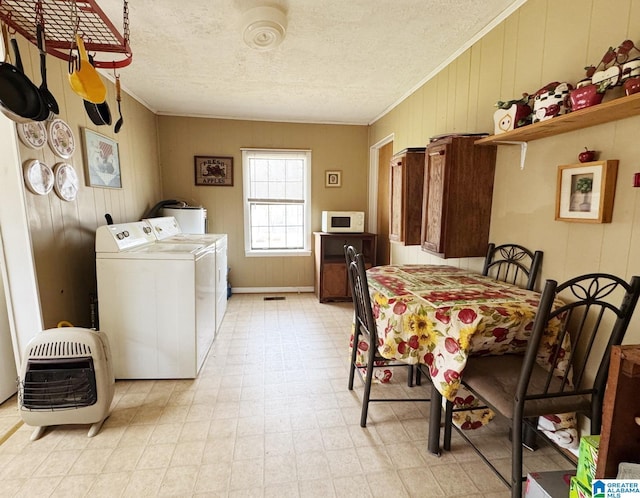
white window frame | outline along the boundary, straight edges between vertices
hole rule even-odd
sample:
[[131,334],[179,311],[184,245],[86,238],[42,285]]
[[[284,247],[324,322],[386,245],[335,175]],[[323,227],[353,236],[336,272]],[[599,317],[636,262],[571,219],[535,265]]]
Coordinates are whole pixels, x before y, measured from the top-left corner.
[[[250,148],[242,148],[243,187],[244,209],[244,225],[245,257],[271,257],[294,256],[311,256],[311,159],[311,150],[305,149],[272,149]],[[251,249],[251,241],[250,206],[249,200],[250,186],[250,178],[249,157],[257,155],[264,157],[274,157],[293,154],[300,155],[301,153],[305,155],[304,187],[305,191],[304,208],[304,245],[303,249],[293,249],[289,250],[277,249]]]

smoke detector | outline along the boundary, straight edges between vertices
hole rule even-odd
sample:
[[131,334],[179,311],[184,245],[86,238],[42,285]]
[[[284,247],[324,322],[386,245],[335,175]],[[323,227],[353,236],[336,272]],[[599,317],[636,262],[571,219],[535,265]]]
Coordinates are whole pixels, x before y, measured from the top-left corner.
[[244,26],[243,37],[246,44],[250,47],[257,50],[264,51],[273,49],[281,43],[285,36],[286,30],[286,16],[284,12],[278,8],[267,6],[253,8],[244,14]]

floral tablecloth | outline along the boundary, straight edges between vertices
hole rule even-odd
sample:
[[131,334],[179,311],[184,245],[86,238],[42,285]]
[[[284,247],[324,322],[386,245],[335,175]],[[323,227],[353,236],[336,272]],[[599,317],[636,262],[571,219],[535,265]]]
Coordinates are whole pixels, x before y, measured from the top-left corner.
[[[539,302],[540,294],[455,267],[428,265],[390,265],[371,268],[366,272],[379,339],[379,352],[385,358],[401,360],[411,364],[423,363],[428,366],[432,381],[444,397],[459,407],[478,406],[474,397],[459,383],[469,355],[495,355],[524,352]],[[479,410],[453,413],[455,423],[465,429],[473,429],[488,423],[493,417],[491,410]],[[561,417],[550,417],[548,429],[559,431],[556,439],[569,445],[575,439],[575,419],[571,414]],[[550,354],[542,347],[537,361],[543,362]],[[383,382],[391,381],[391,373],[387,371],[378,381]]]

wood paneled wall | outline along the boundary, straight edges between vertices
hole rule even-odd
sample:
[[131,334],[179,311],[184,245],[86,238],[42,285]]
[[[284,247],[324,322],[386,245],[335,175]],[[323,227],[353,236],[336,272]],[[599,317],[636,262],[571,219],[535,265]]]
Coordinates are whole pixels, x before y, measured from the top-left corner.
[[[628,279],[640,272],[640,189],[632,187],[632,174],[640,170],[637,135],[640,122],[640,116],[530,142],[524,168],[520,170],[520,147],[499,146],[494,190],[490,238],[497,243],[511,241],[544,251],[542,278],[553,278],[562,281],[574,275],[594,271],[610,272]],[[394,133],[394,150],[427,145],[430,136],[451,132],[493,132],[493,114],[495,101],[518,98],[525,92],[531,94],[551,81],[567,81],[574,84],[585,76],[584,67],[590,64],[597,65],[609,46],[617,47],[626,38],[640,46],[640,0],[618,0],[614,5],[605,0],[530,0],[394,109],[371,126],[370,146]],[[577,163],[577,154],[586,147],[600,151],[600,159],[616,159],[620,160],[612,224],[589,224],[554,221],[557,165]],[[481,259],[441,260],[421,251],[419,247],[408,247],[392,244],[392,263],[445,263],[481,270]],[[640,311],[637,311],[625,342],[640,342]],[[621,96],[622,89],[607,92],[605,100]]]
[[[153,113],[124,92],[122,106],[124,124],[119,134],[114,134],[113,126],[118,118],[114,84],[103,76],[108,92],[107,100],[113,119],[112,126],[95,126],[85,113],[83,100],[72,91],[68,82],[67,63],[48,55],[47,60],[48,86],[60,106],[60,117],[72,128],[76,142],[76,151],[71,159],[63,159],[55,155],[47,144],[42,150],[33,150],[20,143],[20,159],[23,164],[32,158],[41,161],[53,168],[59,161],[73,165],[79,177],[81,186],[76,200],[68,203],[59,198],[54,191],[44,197],[26,192],[27,208],[44,324],[45,328],[56,326],[59,321],[66,320],[78,326],[90,326],[90,298],[96,294],[94,240],[97,226],[106,224],[105,213],[111,214],[115,223],[139,220],[146,210],[161,198],[161,180],[157,149],[156,117]],[[118,141],[122,180],[122,189],[93,188],[86,186],[82,133],[85,127]],[[39,86],[41,82],[38,49],[23,38],[18,37],[21,54],[27,75]],[[120,71],[122,84],[126,90],[126,67]]]

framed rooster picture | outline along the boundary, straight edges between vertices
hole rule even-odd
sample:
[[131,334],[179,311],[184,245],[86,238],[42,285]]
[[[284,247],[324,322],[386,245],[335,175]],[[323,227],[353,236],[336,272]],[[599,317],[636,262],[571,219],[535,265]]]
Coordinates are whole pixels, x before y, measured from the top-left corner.
[[194,156],[195,174],[195,186],[233,186],[233,157],[227,156]]

